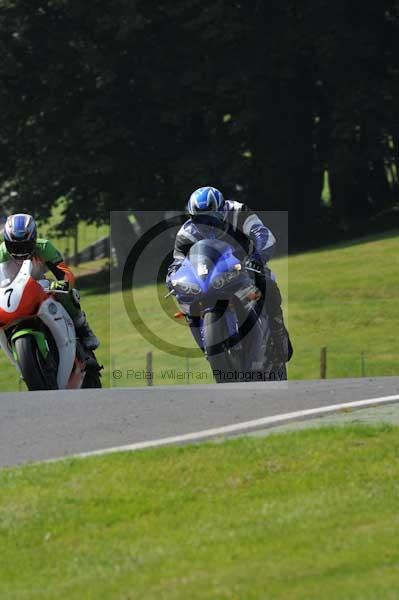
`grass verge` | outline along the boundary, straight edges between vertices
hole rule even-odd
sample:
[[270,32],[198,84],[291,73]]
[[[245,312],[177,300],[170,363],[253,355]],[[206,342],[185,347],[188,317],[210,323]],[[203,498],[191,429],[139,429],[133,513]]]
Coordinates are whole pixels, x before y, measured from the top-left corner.
[[399,582],[398,508],[399,496],[399,428],[383,425],[317,429],[259,438],[242,438],[225,442],[167,448],[2,470],[0,476],[1,495],[0,500],[0,597],[10,599],[142,599],[238,599],[279,598],[301,600],[396,599]]

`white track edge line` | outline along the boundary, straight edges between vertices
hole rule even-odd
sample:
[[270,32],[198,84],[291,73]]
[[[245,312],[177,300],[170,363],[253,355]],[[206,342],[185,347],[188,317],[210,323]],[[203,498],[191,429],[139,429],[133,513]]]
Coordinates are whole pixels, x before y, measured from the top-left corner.
[[76,458],[83,458],[121,452],[125,452],[139,450],[192,441],[198,441],[203,439],[216,437],[220,435],[248,430],[257,429],[264,426],[305,417],[318,415],[335,412],[351,408],[359,408],[379,404],[387,403],[399,400],[399,394],[388,396],[368,399],[332,405],[309,409],[305,409],[289,413],[285,413],[220,427],[196,432],[130,444],[74,454],[66,456],[46,460],[42,462],[54,462]]

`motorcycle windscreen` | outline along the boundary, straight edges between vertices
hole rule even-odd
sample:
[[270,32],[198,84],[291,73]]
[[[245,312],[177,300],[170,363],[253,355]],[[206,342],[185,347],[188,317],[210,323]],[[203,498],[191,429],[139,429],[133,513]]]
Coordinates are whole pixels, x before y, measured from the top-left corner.
[[0,263],[0,288],[4,288],[9,286],[14,280],[17,276],[21,269],[22,263],[18,262],[14,260],[9,260],[3,263]]
[[199,277],[206,278],[211,274],[217,264],[231,254],[232,250],[229,244],[226,243],[219,240],[208,239],[206,240],[201,240],[192,246],[189,252],[189,259],[192,266]]

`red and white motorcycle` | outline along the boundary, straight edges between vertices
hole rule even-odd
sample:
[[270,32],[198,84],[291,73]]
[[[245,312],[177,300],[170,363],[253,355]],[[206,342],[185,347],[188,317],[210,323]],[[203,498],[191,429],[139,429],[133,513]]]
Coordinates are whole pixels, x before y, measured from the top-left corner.
[[10,360],[18,370],[29,390],[101,388],[100,367],[93,352],[85,349],[77,338],[73,321],[57,298],[59,292],[53,293],[50,289],[50,280],[36,280],[31,276],[35,266],[32,260],[26,260],[21,263],[12,260],[0,264],[0,345]]

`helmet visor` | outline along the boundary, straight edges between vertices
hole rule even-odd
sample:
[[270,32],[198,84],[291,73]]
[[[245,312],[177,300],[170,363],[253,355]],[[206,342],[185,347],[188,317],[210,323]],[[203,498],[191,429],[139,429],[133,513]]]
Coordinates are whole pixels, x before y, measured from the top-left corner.
[[31,257],[34,252],[35,248],[35,240],[21,241],[11,241],[5,240],[5,243],[7,250],[11,256],[17,259],[21,259],[25,260]]
[[191,215],[191,219],[195,224],[200,225],[220,226],[223,219],[223,213],[220,211],[204,211],[200,212],[197,212]]

